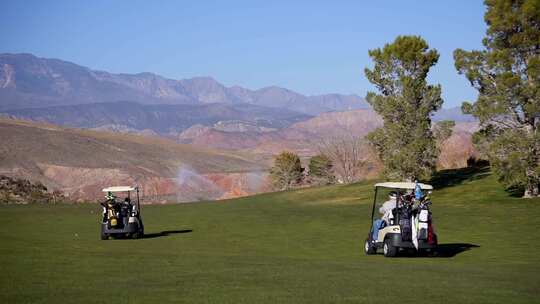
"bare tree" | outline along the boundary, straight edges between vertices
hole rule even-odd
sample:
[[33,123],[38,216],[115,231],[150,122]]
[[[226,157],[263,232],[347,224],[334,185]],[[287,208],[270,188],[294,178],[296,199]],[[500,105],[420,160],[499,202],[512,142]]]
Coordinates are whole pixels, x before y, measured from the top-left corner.
[[336,177],[344,183],[350,183],[356,181],[360,178],[360,173],[366,162],[363,149],[364,147],[362,138],[350,134],[338,137],[326,138],[321,140],[319,144],[319,149],[320,153],[326,155],[332,162]]

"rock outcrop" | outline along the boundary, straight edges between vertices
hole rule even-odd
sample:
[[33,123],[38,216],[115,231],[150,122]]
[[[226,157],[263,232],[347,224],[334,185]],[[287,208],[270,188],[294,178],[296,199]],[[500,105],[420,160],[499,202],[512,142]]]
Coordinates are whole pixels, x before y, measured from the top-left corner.
[[35,183],[25,179],[16,178],[0,175],[0,204],[18,204],[41,203],[41,204],[62,202],[65,199],[62,193],[57,191],[53,192],[49,192],[47,188],[41,183],[37,182]]

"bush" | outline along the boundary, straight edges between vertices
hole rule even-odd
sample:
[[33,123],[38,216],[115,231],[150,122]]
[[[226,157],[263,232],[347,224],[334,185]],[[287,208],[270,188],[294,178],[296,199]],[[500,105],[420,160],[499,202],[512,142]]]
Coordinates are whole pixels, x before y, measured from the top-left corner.
[[273,167],[271,169],[270,174],[273,186],[277,189],[282,190],[287,190],[292,188],[292,187],[301,183],[303,178],[303,172],[304,170],[301,166],[300,159],[297,154],[290,152],[284,151],[275,158]]
[[310,159],[309,166],[309,175],[310,181],[315,184],[323,185],[335,183],[336,179],[333,172],[333,165],[331,160],[327,156],[323,154],[318,155],[314,156]]

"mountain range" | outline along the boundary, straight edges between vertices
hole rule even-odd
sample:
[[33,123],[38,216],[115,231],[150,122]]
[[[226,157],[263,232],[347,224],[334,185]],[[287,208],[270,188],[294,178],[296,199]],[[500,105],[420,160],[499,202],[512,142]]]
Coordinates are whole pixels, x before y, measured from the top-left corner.
[[119,101],[131,101],[146,104],[205,104],[216,103],[239,104],[244,103],[276,108],[286,108],[290,110],[312,115],[330,111],[338,111],[369,107],[361,97],[354,95],[331,94],[312,96],[307,96],[282,88],[272,86],[256,90],[251,90],[238,86],[226,87],[210,77],[199,77],[182,80],[173,80],[151,73],[127,74],[116,74],[93,70],[73,63],[55,59],[39,58],[30,54],[0,54],[0,110],[12,110],[16,109]]
[[[238,86],[226,87],[210,77],[202,77],[180,80],[168,79],[152,73],[126,74],[117,74],[93,70],[73,63],[55,59],[40,58],[30,54],[0,54],[0,112],[11,117],[43,121],[66,126],[160,135],[174,137],[192,126],[214,127],[220,125],[222,131],[232,130],[267,131],[278,130],[327,112],[344,111],[370,108],[363,98],[356,95],[329,94],[313,96],[306,96],[286,89],[273,86],[255,90],[251,90]],[[459,108],[442,109],[433,116],[434,120],[474,121],[471,115],[463,115]]]
[[14,118],[21,118],[53,123],[66,126],[82,128],[92,128],[135,133],[141,132],[157,134],[164,136],[174,136],[194,125],[235,124],[243,124],[257,130],[275,130],[283,128],[297,122],[307,120],[313,116],[289,110],[241,103],[230,104],[226,103],[196,104],[160,104],[150,105],[129,101],[111,102],[30,108],[4,111],[4,114]]

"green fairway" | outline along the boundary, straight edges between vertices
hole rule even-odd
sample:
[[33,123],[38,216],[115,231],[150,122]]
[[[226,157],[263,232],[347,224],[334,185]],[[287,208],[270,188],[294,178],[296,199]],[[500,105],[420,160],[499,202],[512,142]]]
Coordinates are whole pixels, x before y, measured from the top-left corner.
[[0,303],[152,303],[179,302],[202,303],[268,303],[291,302],[316,303],[342,302],[359,303],[526,303],[540,302],[540,199],[526,200],[512,197],[502,189],[493,176],[482,174],[451,184],[452,175],[441,179],[438,184],[446,186],[433,194],[433,208],[436,229],[446,257],[433,258],[365,256],[362,247],[370,225],[372,186],[366,183],[346,186],[335,186],[261,195],[228,201],[143,207],[142,213],[148,238],[139,240],[99,240],[100,205],[22,206],[0,206]]

